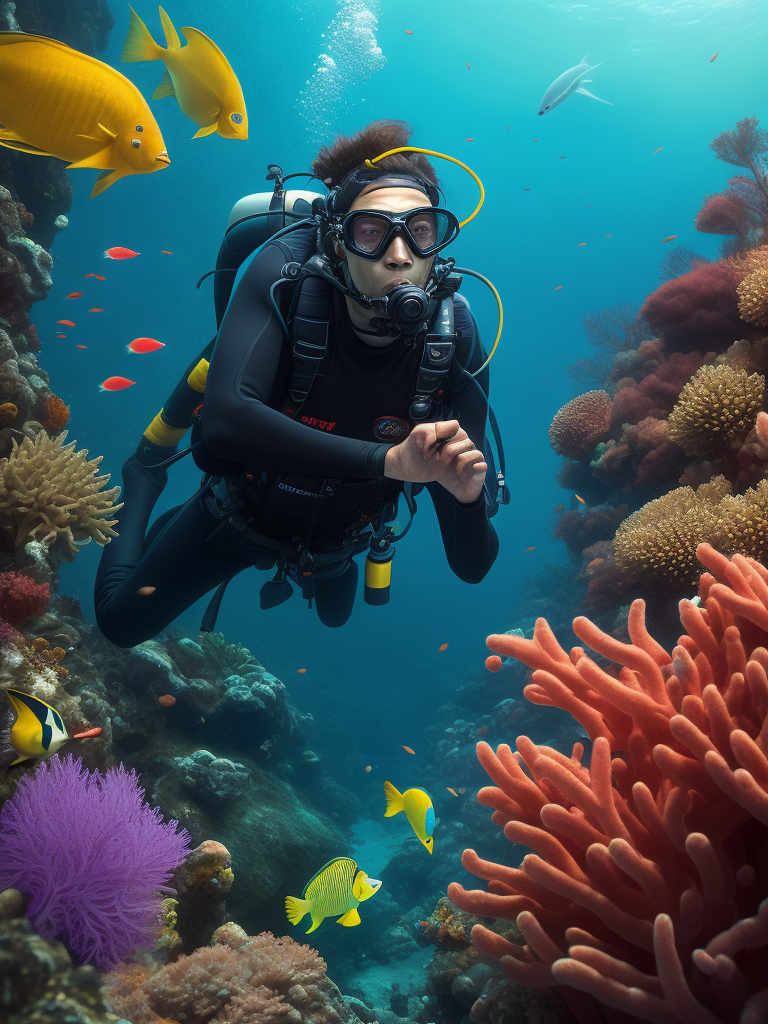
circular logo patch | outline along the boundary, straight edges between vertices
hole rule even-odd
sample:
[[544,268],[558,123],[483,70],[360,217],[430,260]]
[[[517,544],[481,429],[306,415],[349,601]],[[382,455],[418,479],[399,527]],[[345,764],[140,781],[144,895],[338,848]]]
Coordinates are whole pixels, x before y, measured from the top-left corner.
[[373,428],[374,435],[377,440],[390,443],[398,443],[406,438],[410,432],[410,425],[402,419],[394,416],[382,416],[375,420]]

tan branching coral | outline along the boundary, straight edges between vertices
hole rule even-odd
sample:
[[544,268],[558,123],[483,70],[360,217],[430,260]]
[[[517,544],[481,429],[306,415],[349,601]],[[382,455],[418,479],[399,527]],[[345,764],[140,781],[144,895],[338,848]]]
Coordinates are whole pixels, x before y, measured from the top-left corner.
[[738,553],[762,561],[768,560],[768,480],[763,480],[741,495],[732,495],[730,485],[721,475],[694,490],[690,487],[678,488],[648,503],[621,524],[614,539],[614,559],[619,569],[637,581],[668,589],[683,589],[694,584],[701,570],[696,555],[696,544],[707,542],[728,554]]
[[103,491],[110,477],[96,475],[102,456],[87,462],[88,450],[75,451],[75,441],[65,444],[66,432],[53,439],[41,431],[33,440],[26,436],[20,444],[14,440],[10,455],[0,461],[0,528],[4,527],[13,534],[16,548],[34,539],[60,544],[65,557],[71,561],[81,545],[92,539],[104,546],[116,533],[112,528],[118,520],[109,518],[123,505],[114,503],[121,489],[117,486]]
[[768,245],[764,245],[727,258],[723,261],[727,266],[741,274],[749,274],[755,271],[768,268]]
[[683,389],[676,404],[669,417],[669,437],[683,448],[687,454],[710,458],[740,446],[755,423],[757,412],[761,410],[766,378],[758,373],[748,374],[743,370],[724,364],[703,366],[693,376]]
[[556,453],[573,459],[583,459],[591,455],[598,443],[609,436],[612,402],[608,394],[602,390],[594,390],[581,395],[570,401],[558,411],[549,429],[549,442]]
[[748,275],[737,287],[739,312],[742,319],[758,326],[768,326],[768,265]]

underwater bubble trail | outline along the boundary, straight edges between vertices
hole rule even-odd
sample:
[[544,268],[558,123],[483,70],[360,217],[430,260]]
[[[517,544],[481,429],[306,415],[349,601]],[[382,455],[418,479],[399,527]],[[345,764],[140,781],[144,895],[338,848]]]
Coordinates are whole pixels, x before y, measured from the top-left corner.
[[318,55],[313,74],[300,94],[297,109],[305,122],[313,145],[321,145],[335,130],[339,115],[349,109],[362,84],[383,68],[387,61],[376,38],[380,8],[380,0],[338,0],[336,13],[323,35],[325,50]]

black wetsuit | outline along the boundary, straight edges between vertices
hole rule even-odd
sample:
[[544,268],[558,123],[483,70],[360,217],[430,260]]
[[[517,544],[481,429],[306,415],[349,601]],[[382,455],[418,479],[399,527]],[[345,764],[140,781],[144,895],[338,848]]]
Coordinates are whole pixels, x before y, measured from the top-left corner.
[[[332,626],[344,624],[352,610],[357,582],[357,564],[351,560],[351,540],[402,485],[383,476],[386,451],[409,433],[408,406],[414,392],[421,351],[402,337],[382,349],[366,345],[353,331],[342,296],[334,294],[328,351],[305,402],[292,419],[288,391],[291,375],[291,350],[268,300],[269,288],[297,251],[288,238],[267,244],[252,261],[233,294],[220,327],[210,363],[202,413],[202,438],[207,452],[238,470],[250,526],[266,538],[300,538],[310,512],[316,514],[310,548],[339,554],[315,573],[314,595],[320,620]],[[224,489],[220,483],[214,496],[208,479],[185,505],[162,516],[144,538],[150,511],[166,480],[165,470],[145,468],[133,456],[123,467],[125,507],[118,526],[119,536],[105,547],[95,583],[96,619],[104,635],[126,648],[155,635],[199,598],[248,566],[268,569],[275,564],[276,552],[259,546],[222,520]],[[465,582],[480,583],[495,560],[498,544],[483,496],[464,506],[437,482],[426,485],[435,507],[450,568]],[[477,446],[483,442],[487,408],[487,370],[474,382],[467,375],[486,359],[474,320],[463,298],[455,296],[455,327],[459,341],[443,399]],[[315,499],[324,481],[333,493],[318,504]],[[141,587],[156,587],[150,596],[136,594]]]

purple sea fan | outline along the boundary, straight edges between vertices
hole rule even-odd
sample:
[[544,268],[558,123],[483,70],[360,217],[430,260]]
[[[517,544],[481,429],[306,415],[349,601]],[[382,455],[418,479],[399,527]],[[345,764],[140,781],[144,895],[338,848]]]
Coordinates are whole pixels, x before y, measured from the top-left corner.
[[190,836],[175,820],[164,824],[160,812],[145,803],[136,772],[111,767],[105,776],[89,770],[70,754],[63,761],[56,754],[20,780],[14,795],[0,810],[0,889],[16,887],[29,898],[27,914],[41,936],[62,941],[78,964],[93,963],[101,972],[110,970],[137,948],[152,946],[158,931],[161,898],[170,891],[166,884],[188,852]]

